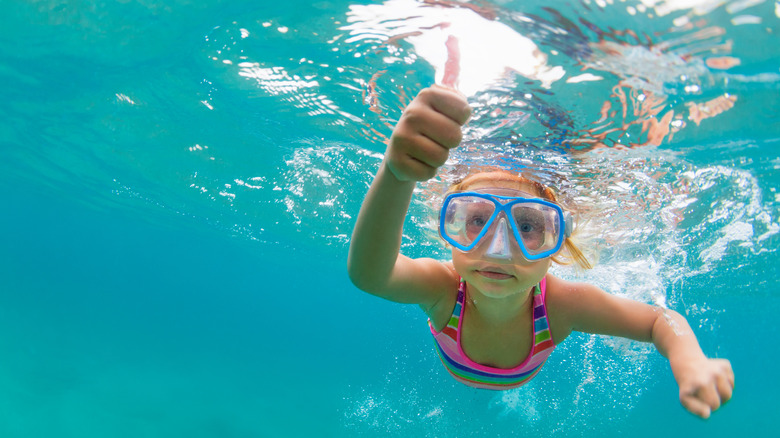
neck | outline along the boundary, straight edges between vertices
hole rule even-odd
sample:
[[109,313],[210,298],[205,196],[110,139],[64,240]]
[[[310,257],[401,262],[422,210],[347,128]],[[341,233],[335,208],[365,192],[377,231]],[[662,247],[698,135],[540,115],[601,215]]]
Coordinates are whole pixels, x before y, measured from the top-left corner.
[[472,309],[484,321],[497,324],[505,323],[523,314],[522,310],[528,308],[533,299],[533,287],[521,293],[512,294],[504,297],[498,298],[487,296],[475,288],[467,284],[466,299],[466,305]]

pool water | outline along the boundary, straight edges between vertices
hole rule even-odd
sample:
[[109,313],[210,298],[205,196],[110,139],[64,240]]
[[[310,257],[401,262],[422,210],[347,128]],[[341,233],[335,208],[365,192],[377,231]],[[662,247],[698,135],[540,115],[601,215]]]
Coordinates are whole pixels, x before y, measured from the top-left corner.
[[[4,25],[0,30],[0,203],[0,437],[499,436],[776,436],[774,365],[780,360],[774,316],[780,309],[778,243],[780,227],[780,45],[780,4],[771,0],[707,1],[550,1],[538,6],[510,0],[475,3],[412,1],[192,1],[83,2],[42,0],[0,2]],[[405,228],[403,252],[411,256],[449,257],[431,225],[442,187],[477,163],[528,171],[557,188],[564,202],[576,207],[587,249],[600,260],[588,273],[556,266],[556,275],[594,283],[609,292],[672,308],[687,316],[707,355],[731,359],[737,378],[734,399],[705,422],[690,415],[678,404],[676,386],[665,360],[646,344],[576,333],[557,349],[533,383],[508,392],[479,391],[455,383],[438,362],[423,314],[418,308],[389,303],[360,292],[349,283],[345,267],[349,236],[362,199],[381,160],[384,143],[406,103],[423,87],[448,78],[449,38],[456,40],[461,61],[456,83],[475,109],[463,141],[436,179],[419,185]]]

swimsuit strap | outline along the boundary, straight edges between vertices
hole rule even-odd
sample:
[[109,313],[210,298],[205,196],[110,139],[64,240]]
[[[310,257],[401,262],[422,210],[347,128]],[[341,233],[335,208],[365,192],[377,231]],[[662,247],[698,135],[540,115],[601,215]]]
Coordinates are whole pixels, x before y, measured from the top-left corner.
[[533,345],[529,354],[521,364],[511,369],[501,369],[487,366],[474,362],[466,356],[460,345],[459,334],[465,299],[466,283],[461,279],[459,286],[457,299],[450,319],[446,327],[440,332],[436,332],[430,320],[428,322],[434,339],[437,352],[444,366],[456,380],[467,385],[479,388],[502,390],[521,386],[531,380],[538,372],[555,347],[548,325],[545,301],[546,289],[546,282],[544,278],[533,289],[533,326],[532,331]]
[[461,277],[459,284],[457,300],[457,303],[463,304],[465,300],[466,286],[466,282]]

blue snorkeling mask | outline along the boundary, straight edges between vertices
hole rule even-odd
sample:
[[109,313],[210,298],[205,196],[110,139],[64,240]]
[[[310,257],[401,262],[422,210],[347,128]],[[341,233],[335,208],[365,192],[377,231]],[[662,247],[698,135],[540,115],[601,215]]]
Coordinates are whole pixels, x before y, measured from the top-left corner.
[[[443,239],[461,251],[466,252],[473,250],[492,230],[491,242],[485,253],[491,257],[508,259],[512,258],[509,236],[513,237],[527,260],[537,260],[552,256],[561,248],[565,238],[571,236],[571,220],[569,214],[563,211],[560,206],[527,193],[508,189],[497,188],[449,194],[445,199],[441,209],[439,230]],[[510,194],[514,196],[497,195],[492,193]]]

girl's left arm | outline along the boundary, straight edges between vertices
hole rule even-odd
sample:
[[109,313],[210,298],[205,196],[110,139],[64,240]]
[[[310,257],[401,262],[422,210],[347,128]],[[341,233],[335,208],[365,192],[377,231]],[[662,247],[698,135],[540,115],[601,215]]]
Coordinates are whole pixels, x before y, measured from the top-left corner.
[[715,410],[731,398],[734,386],[734,375],[730,362],[725,359],[715,359],[707,358],[702,351],[692,330],[684,317],[672,310],[658,308],[652,330],[652,341],[660,353],[668,359],[675,378],[678,384],[680,401],[685,408],[694,414],[706,419]]
[[580,283],[571,283],[548,275],[548,305],[554,306],[552,315],[557,316],[558,321],[551,319],[552,329],[559,327],[556,337],[560,341],[573,330],[584,332],[618,336],[645,342],[652,342],[661,354],[668,359],[679,388],[680,403],[690,412],[703,418],[708,418],[711,413],[731,398],[734,385],[734,375],[729,361],[725,359],[711,359],[706,357],[686,319],[677,312],[609,294],[592,285]]

